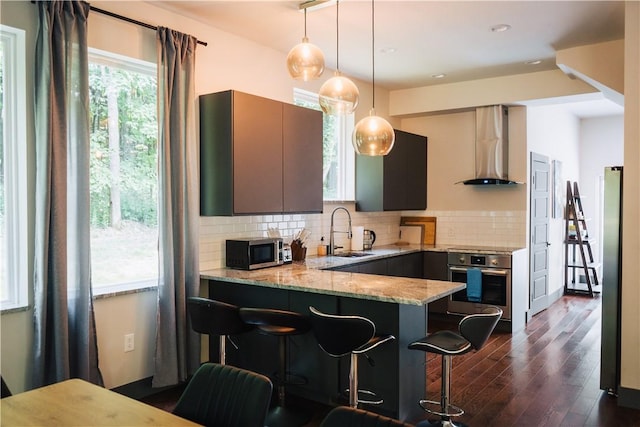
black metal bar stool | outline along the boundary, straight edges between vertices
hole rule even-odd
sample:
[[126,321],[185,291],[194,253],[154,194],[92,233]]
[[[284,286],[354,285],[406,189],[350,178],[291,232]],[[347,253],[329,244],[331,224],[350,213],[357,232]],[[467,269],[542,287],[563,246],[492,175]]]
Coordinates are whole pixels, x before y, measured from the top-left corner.
[[441,401],[420,400],[419,404],[428,413],[441,416],[439,420],[433,422],[426,420],[417,425],[421,427],[431,426],[456,427],[463,426],[463,424],[452,422],[450,418],[464,414],[464,410],[450,403],[450,395],[452,360],[452,356],[461,355],[474,350],[480,350],[484,345],[496,326],[502,314],[502,310],[496,307],[485,308],[482,313],[465,316],[458,324],[459,334],[448,330],[438,331],[410,344],[407,348],[442,355]]
[[187,309],[190,317],[193,330],[201,334],[205,334],[210,336],[219,336],[219,364],[224,365],[226,361],[226,340],[228,339],[237,350],[237,347],[229,336],[246,332],[253,329],[253,325],[243,322],[239,315],[239,309],[237,306],[218,301],[200,297],[189,297],[187,300]]
[[[300,426],[308,422],[311,415],[285,407],[285,386],[294,382],[293,375],[288,376],[287,369],[287,350],[286,345],[288,336],[304,334],[312,328],[307,316],[295,312],[282,310],[257,308],[240,308],[239,313],[243,321],[254,326],[262,333],[269,335],[277,336],[279,340],[279,364],[277,376],[274,381],[277,385],[278,393],[278,405],[270,411],[265,424],[270,427],[289,426]],[[303,384],[304,378],[297,382]]]
[[[358,389],[358,355],[363,354],[384,343],[395,339],[394,335],[376,335],[375,325],[371,320],[361,316],[345,315],[334,315],[321,312],[313,307],[309,307],[311,314],[311,321],[314,334],[322,350],[333,357],[341,357],[350,354],[350,366],[348,395],[350,407],[357,408],[359,403],[374,404],[383,404],[383,399],[378,398],[373,391]],[[367,395],[367,398],[360,398],[360,394]]]

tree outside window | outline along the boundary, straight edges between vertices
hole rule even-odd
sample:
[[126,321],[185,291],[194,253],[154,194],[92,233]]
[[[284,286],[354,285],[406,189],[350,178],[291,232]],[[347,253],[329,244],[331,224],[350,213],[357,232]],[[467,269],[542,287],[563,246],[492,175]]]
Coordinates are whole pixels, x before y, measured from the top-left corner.
[[154,285],[158,276],[157,221],[158,185],[157,160],[157,86],[155,65],[103,53],[93,52],[90,56],[89,76],[90,82],[91,157],[90,162],[92,279],[94,288],[112,285]]
[[[353,114],[336,116],[323,114],[323,197],[324,201],[339,200],[354,200],[355,166],[355,155],[351,145],[351,135],[354,125]],[[294,101],[296,105],[317,110],[321,110],[318,100],[318,95],[295,88],[294,93]]]

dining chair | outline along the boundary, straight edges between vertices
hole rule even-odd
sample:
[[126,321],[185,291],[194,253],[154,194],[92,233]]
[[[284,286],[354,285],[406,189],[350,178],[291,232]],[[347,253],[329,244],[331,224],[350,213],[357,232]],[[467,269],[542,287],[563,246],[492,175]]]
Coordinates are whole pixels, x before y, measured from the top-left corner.
[[12,396],[12,394],[9,388],[2,377],[0,375],[1,389],[1,393],[0,398],[3,398]]
[[215,363],[204,363],[198,369],[190,380],[178,401],[174,410],[174,414],[206,426],[227,427],[263,427],[269,406],[273,387],[271,381],[266,377],[257,373],[228,365],[222,365]]
[[413,425],[391,418],[361,409],[344,406],[339,406],[330,411],[322,421],[319,427],[413,427]]

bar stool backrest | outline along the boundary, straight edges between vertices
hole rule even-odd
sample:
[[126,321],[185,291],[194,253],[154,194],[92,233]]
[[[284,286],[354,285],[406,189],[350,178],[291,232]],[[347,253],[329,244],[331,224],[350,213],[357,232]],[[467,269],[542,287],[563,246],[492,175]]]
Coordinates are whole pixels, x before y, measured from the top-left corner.
[[311,327],[308,317],[300,313],[285,310],[262,308],[250,308],[244,307],[240,309],[240,317],[245,323],[253,325],[264,331],[269,331],[275,335],[302,334],[308,331]]
[[320,347],[331,356],[338,357],[346,355],[357,349],[370,341],[375,336],[375,324],[370,320],[361,316],[345,315],[334,315],[321,312],[313,307],[309,307],[311,318],[312,329]]
[[466,316],[459,322],[459,331],[462,336],[469,341],[475,350],[480,350],[485,344],[498,322],[502,314],[502,310],[496,307],[488,307],[481,313]]
[[239,308],[234,305],[218,301],[200,297],[188,297],[187,302],[188,312],[190,317],[193,330],[201,334],[214,335],[233,335],[242,333],[250,330],[254,327],[243,322],[239,315]]

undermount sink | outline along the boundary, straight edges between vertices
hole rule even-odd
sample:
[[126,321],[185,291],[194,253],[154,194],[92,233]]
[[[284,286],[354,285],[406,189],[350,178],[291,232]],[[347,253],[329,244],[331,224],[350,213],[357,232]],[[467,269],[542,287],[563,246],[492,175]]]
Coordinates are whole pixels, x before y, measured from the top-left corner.
[[351,258],[362,257],[370,255],[372,255],[371,253],[365,252],[347,251],[349,252],[342,252],[336,253],[332,256],[340,257]]

